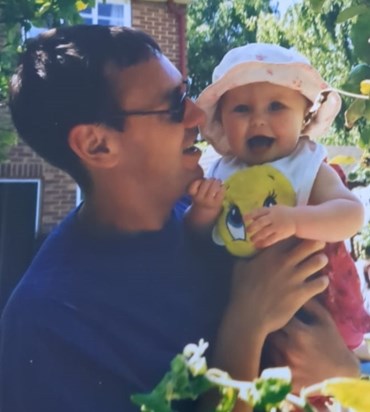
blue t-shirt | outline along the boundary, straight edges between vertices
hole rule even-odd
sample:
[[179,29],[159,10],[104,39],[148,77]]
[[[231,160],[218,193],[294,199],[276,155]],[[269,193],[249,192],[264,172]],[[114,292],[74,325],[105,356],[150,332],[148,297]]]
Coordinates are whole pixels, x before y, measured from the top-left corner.
[[230,273],[220,253],[212,255],[192,244],[187,237],[182,222],[183,207],[179,204],[162,230],[131,235],[117,233],[107,236],[93,237],[82,230],[76,218],[76,211],[72,212],[47,239],[11,297],[3,313],[1,321],[0,360],[0,411],[6,412],[126,412],[139,410],[129,400],[130,394],[150,391],[169,368],[170,361],[188,343],[196,343],[203,338],[213,344],[220,319],[228,298]]

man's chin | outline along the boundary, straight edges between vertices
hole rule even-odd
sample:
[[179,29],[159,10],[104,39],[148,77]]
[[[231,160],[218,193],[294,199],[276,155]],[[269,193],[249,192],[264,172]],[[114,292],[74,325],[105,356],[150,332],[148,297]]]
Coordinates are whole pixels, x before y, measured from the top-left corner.
[[204,177],[204,172],[201,166],[198,164],[197,168],[194,171],[194,176],[189,184],[196,180],[201,179]]
[[192,183],[196,181],[196,180],[203,179],[204,175],[204,173],[203,169],[199,166],[195,169],[197,170],[192,171],[191,175],[185,184],[185,193],[188,193],[188,190]]

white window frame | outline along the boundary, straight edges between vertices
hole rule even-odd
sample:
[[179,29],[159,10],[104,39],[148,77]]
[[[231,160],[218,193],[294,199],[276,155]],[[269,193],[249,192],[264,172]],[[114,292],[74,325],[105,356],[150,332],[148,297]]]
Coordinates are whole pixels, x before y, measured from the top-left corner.
[[80,204],[83,200],[83,194],[81,189],[79,185],[76,185],[76,204],[75,202],[76,207],[80,205]]
[[121,25],[130,27],[132,23],[131,18],[131,0],[95,0],[95,7],[91,7],[91,13],[86,13],[84,10],[79,13],[82,18],[92,18],[92,24],[98,24],[98,20],[110,20],[109,17],[103,16],[98,16],[98,4],[104,4],[102,3],[111,4],[122,5],[124,8],[124,13],[122,21],[116,21],[110,24],[115,25]]
[[34,230],[35,236],[38,235],[40,228],[40,221],[41,199],[41,179],[12,179],[0,178],[0,183],[9,183],[13,184],[22,183],[36,183],[37,187],[36,202],[35,223]]
[[[109,18],[105,16],[98,16],[98,3],[102,3],[122,5],[124,9],[123,19],[115,19],[114,24],[110,25],[124,26],[131,27],[132,23],[131,6],[131,0],[95,0],[95,6],[91,8],[91,13],[87,13],[83,11],[79,13],[82,18],[92,18],[92,24],[98,24],[98,19],[108,20],[109,22]],[[23,40],[34,37],[43,32],[49,29],[45,27],[38,27],[32,26],[30,30],[26,33],[22,32]]]

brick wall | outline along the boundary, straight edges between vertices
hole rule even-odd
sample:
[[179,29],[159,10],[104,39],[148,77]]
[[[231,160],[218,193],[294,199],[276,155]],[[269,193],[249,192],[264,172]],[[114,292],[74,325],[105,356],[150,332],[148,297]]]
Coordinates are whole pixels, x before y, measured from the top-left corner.
[[[179,66],[180,56],[178,26],[178,22],[174,11],[169,10],[167,3],[145,2],[132,2],[132,26],[145,31],[150,34],[156,39],[163,51],[167,56],[175,65]],[[186,6],[175,5],[175,10],[179,11]]]
[[[72,179],[65,173],[53,167],[40,158],[36,153],[20,140],[18,144],[10,148],[8,155],[8,160],[0,164],[0,179],[39,179],[41,182],[40,223],[40,229],[41,233],[48,233],[66,214],[76,203],[76,185]],[[2,116],[0,110],[0,121],[9,115],[3,111]]]
[[[20,140],[17,145],[11,148],[7,160],[0,165],[0,179],[23,179],[38,178],[42,183],[41,187],[40,234],[48,233],[76,204],[76,185],[68,175],[51,166],[45,162]],[[180,60],[179,41],[179,23],[176,11],[185,11],[186,5],[175,5],[171,11],[166,2],[140,1],[136,0],[131,3],[132,27],[144,30],[155,38],[166,55],[179,67]],[[0,125],[9,124],[9,115],[5,107],[0,107]]]

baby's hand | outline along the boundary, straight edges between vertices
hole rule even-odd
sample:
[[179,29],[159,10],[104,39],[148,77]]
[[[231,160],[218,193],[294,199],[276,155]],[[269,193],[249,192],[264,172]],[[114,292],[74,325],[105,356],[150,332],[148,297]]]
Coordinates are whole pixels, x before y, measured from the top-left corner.
[[192,199],[195,206],[198,207],[208,209],[219,209],[221,208],[225,193],[225,189],[223,185],[221,180],[210,178],[212,179],[200,179],[193,182],[190,186],[188,192]]
[[294,208],[282,205],[274,205],[274,206],[257,209],[245,215],[244,216],[244,221],[248,223],[248,231],[251,235],[251,239],[257,248],[264,248],[276,243],[291,236],[295,235],[296,231],[296,223],[294,217]]

